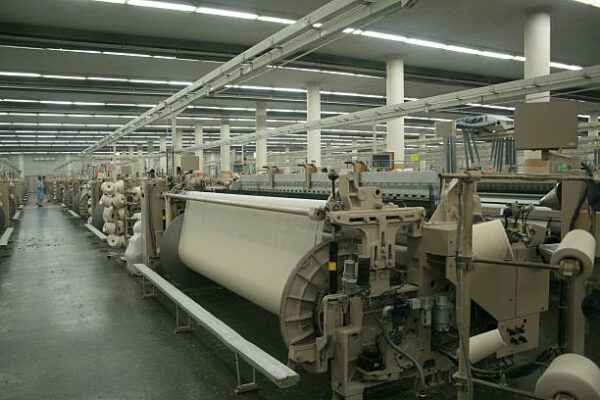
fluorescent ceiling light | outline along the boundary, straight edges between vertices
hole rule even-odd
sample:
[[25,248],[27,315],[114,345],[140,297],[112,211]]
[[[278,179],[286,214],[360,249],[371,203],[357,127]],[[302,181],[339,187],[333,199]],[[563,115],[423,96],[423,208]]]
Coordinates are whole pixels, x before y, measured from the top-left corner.
[[152,56],[150,55],[137,53],[119,52],[107,51],[103,51],[102,54],[109,55],[127,56],[134,57],[138,57],[151,58]]
[[129,80],[124,78],[105,77],[87,77],[88,80],[108,81],[122,82],[126,82]]
[[43,101],[39,101],[39,103],[44,104],[74,104],[70,101],[63,101],[45,100],[41,100]]
[[105,104],[106,103],[98,102],[79,102],[77,101],[73,103],[76,105],[93,106],[104,106]]
[[155,8],[171,10],[189,12],[195,11],[196,7],[194,6],[176,3],[164,2],[160,1],[140,0],[128,0],[127,3],[129,5]]
[[82,76],[78,76],[58,75],[42,75],[43,78],[54,79],[58,79],[77,80],[85,80],[86,78]]
[[[491,58],[524,62],[525,58],[522,56],[494,51],[477,49],[464,46],[453,45],[444,43],[392,34],[374,31],[367,31],[351,28],[345,28],[343,33],[357,35],[379,39],[401,42],[413,45],[438,49],[442,50]],[[557,62],[551,62],[550,66],[554,68],[572,70],[579,70],[583,67]]]
[[102,2],[118,4],[125,4],[126,2],[126,0],[96,0],[94,1]]
[[576,1],[576,2],[591,6],[600,8],[600,0],[573,0]]
[[0,72],[0,76],[13,76],[32,77],[41,77],[41,74],[36,73],[20,72]]
[[158,84],[168,84],[168,81],[162,80],[141,79],[140,79],[129,79],[129,82],[135,83],[139,83]]
[[259,16],[258,15],[257,20],[266,22],[270,22],[282,24],[292,24],[296,22],[295,20],[288,19],[275,17],[265,16]]
[[256,20],[259,16],[255,14],[251,13],[242,12],[220,9],[204,7],[198,7],[195,11],[201,14],[213,15],[236,18]]

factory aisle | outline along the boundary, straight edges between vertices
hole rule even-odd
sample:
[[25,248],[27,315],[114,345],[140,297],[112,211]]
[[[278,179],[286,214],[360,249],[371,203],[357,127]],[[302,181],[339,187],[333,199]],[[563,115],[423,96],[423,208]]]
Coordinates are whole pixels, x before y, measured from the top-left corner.
[[0,399],[213,399],[231,397],[232,377],[230,369],[193,336],[173,334],[174,320],[164,307],[171,305],[151,300],[141,300],[141,287],[119,263],[108,260],[101,244],[84,228],[81,221],[64,212],[58,205],[48,204],[43,208],[36,208],[33,197],[25,208],[10,250],[4,252],[0,260]]

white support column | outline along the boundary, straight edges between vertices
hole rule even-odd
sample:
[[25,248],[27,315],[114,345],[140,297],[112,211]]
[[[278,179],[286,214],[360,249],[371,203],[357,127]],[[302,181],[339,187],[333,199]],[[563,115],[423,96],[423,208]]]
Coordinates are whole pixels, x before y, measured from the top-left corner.
[[[173,115],[171,119],[171,152],[175,149],[177,141],[177,126],[176,121],[177,115]],[[176,168],[178,164],[177,165],[173,152],[172,155],[172,161],[170,162],[169,169],[173,168],[172,174],[175,175]]]
[[[386,80],[386,104],[390,105],[404,102],[404,62],[402,58],[398,57],[393,57],[388,60],[386,64],[386,69],[387,73]],[[387,133],[386,142],[387,152],[394,152],[394,160],[395,168],[400,169],[404,168],[404,118],[398,118],[393,120],[387,121]]]
[[152,169],[156,169],[155,165],[154,154],[154,142],[151,140],[147,140],[147,158],[146,156],[147,162],[147,168],[148,170]]
[[[195,145],[202,145],[203,143],[203,128],[202,123],[196,123],[194,132],[195,136],[194,137],[194,141]],[[199,172],[203,173],[204,171],[204,151],[201,149],[196,151],[196,155],[199,159]]]
[[[529,15],[525,23],[524,34],[524,54],[525,58],[524,69],[524,75],[525,79],[550,74],[550,64],[551,22],[550,15],[542,12]],[[550,92],[540,92],[542,93],[531,94],[526,96],[526,102],[546,102],[550,101]],[[524,153],[524,162],[530,159],[541,159],[541,151],[526,151]]]
[[351,158],[354,162],[358,160],[358,150],[355,148],[358,146],[358,142],[357,139],[352,139],[352,147],[351,153],[352,157]]
[[[267,138],[262,138],[256,140],[256,171],[257,171],[268,165],[267,154]],[[267,121],[266,102],[256,102],[256,132],[259,133],[263,132],[267,130]]]
[[[221,158],[220,168],[221,172],[228,171],[232,170],[231,166],[230,153],[230,145],[223,145],[220,149],[220,160]],[[221,122],[221,134],[220,136],[222,140],[228,140],[230,137],[230,124],[228,120],[224,119]]]
[[[589,123],[593,123],[598,124],[600,115],[599,111],[591,111],[589,117]],[[596,127],[588,130],[588,137],[598,137],[599,131],[598,127]]]
[[167,150],[166,141],[166,136],[160,136],[159,141],[160,163],[159,162],[160,169],[160,173],[162,174],[166,174],[167,168],[167,161],[166,148]]
[[143,148],[141,144],[140,143],[137,147],[137,153],[138,157],[137,162],[137,171],[141,177],[144,173],[144,163],[143,152]]
[[18,162],[19,176],[20,178],[24,178],[25,174],[25,165],[24,156],[23,154],[19,154],[18,157]]
[[[307,121],[319,120],[321,116],[320,84],[316,82],[309,82],[307,89]],[[307,131],[307,159],[309,163],[314,162],[318,168],[321,164],[321,129],[312,129]]]
[[285,174],[289,174],[291,173],[291,169],[289,165],[289,164],[291,160],[289,157],[289,154],[290,150],[288,146],[287,145],[284,149],[285,155],[286,156],[285,161],[286,166],[283,168]]
[[[524,75],[525,79],[550,74],[550,64],[551,22],[550,15],[546,13],[536,13],[528,16],[525,24],[524,35],[524,53],[525,57],[524,70]],[[526,96],[526,102],[545,102],[549,101],[549,92],[542,92]]]
[[127,151],[129,166],[131,166],[132,176],[134,176],[135,175],[136,165],[134,157],[135,157],[135,151],[134,146],[129,146],[128,149],[128,153]]
[[420,143],[419,144],[419,153],[418,151],[419,159],[419,170],[426,170],[427,168],[427,162],[425,158],[425,154],[427,154],[426,145],[424,142],[426,139],[426,134],[424,133],[420,133],[419,138]]

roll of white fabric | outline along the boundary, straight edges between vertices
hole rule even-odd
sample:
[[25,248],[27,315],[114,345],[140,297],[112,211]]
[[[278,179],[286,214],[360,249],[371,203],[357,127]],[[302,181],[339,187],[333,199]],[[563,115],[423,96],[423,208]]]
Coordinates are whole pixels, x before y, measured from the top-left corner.
[[103,226],[103,232],[109,234],[115,234],[116,230],[117,230],[116,225],[116,223],[110,222],[105,222],[105,224]]
[[92,207],[88,207],[87,211],[90,216],[93,212],[93,211]]
[[124,194],[118,193],[114,195],[112,199],[112,205],[116,208],[123,208],[126,202],[126,198]]
[[87,222],[88,224],[93,225],[93,219],[92,217],[88,217]]
[[592,274],[594,265],[596,246],[596,242],[593,235],[584,230],[578,229],[568,232],[559,245],[556,251],[551,258],[551,263],[557,265],[563,260],[568,259],[573,259],[578,260],[582,268],[581,275],[588,279]]
[[[280,308],[282,293],[289,276],[300,259],[310,250],[321,241],[322,222],[312,220],[305,216],[193,201],[188,201],[185,212],[178,250],[182,262],[191,269],[201,274],[265,309],[277,315]],[[194,192],[193,196],[199,198],[208,198],[256,204],[299,208],[307,210],[324,205],[325,201],[317,200],[295,199]],[[235,242],[235,251],[231,246]]]
[[92,198],[88,198],[87,203],[87,204],[91,206],[93,203]]
[[600,400],[600,368],[592,361],[583,356],[576,354],[563,354],[554,359],[550,365],[537,381],[535,393],[548,398],[554,398],[559,394],[566,394],[573,397],[577,400]]
[[125,242],[125,240],[123,236],[121,236],[110,234],[112,235],[108,235],[107,239],[107,243],[112,247],[121,247]]
[[125,210],[124,208],[120,208],[120,209],[115,210],[115,215],[116,213],[115,219],[122,220],[126,219],[125,218]]

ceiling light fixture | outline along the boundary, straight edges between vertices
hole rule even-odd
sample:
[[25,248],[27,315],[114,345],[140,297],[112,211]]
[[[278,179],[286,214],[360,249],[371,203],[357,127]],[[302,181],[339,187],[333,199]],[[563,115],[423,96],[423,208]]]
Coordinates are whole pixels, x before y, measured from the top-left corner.
[[154,8],[170,10],[178,11],[191,12],[195,11],[196,7],[194,6],[176,3],[158,1],[142,0],[128,0],[127,3],[128,5]]
[[573,0],[575,1],[582,4],[589,5],[591,6],[600,8],[600,0]]

